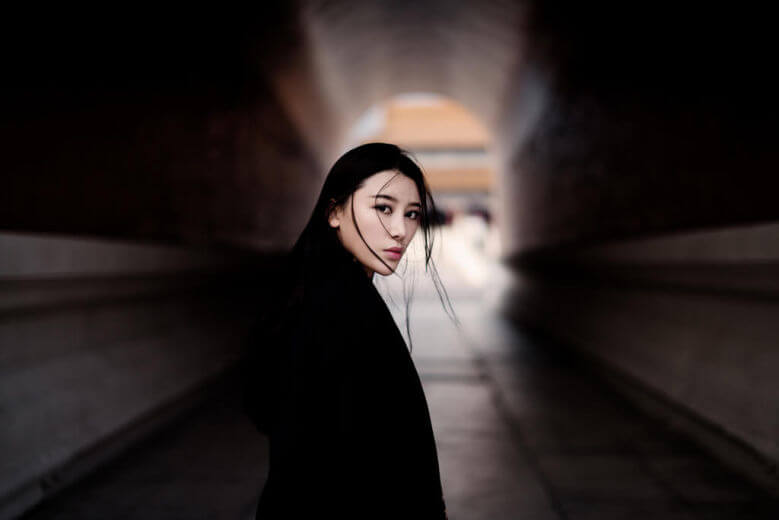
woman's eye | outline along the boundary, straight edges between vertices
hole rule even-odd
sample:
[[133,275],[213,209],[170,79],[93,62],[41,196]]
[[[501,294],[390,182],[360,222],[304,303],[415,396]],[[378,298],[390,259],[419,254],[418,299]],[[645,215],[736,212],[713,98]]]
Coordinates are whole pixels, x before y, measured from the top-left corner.
[[419,212],[417,211],[412,211],[406,214],[408,215],[405,215],[413,220],[416,220],[418,217],[419,216]]
[[387,215],[391,214],[391,209],[389,206],[385,205],[377,205],[373,207],[378,210]]

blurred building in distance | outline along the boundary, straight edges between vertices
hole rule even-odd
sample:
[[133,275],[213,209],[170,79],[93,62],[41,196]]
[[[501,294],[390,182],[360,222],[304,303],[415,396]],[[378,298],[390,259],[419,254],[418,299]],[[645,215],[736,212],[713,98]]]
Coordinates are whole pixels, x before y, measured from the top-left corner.
[[482,217],[487,224],[493,220],[495,204],[493,200],[495,174],[488,148],[491,138],[487,129],[471,113],[466,107],[446,97],[425,93],[411,93],[396,96],[368,110],[355,125],[349,137],[349,147],[368,142],[380,141],[394,143],[411,152],[423,168],[443,219],[449,224],[456,215],[474,215]]

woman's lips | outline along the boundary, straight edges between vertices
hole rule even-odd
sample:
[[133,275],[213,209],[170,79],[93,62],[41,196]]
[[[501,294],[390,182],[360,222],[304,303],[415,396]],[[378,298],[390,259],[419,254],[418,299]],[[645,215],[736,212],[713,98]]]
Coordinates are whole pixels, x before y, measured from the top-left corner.
[[384,249],[385,252],[390,258],[395,259],[400,259],[402,256],[402,252],[401,250],[391,249]]

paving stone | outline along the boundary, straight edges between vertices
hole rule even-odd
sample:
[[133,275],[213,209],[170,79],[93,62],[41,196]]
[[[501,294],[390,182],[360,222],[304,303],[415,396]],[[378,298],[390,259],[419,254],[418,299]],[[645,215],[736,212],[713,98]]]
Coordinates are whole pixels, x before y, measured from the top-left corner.
[[699,453],[697,456],[656,456],[647,459],[647,464],[650,470],[663,482],[677,494],[690,504],[717,504],[737,502],[742,503],[748,503],[760,501],[767,498],[762,493],[719,465],[705,460]]
[[490,520],[525,518],[542,519],[557,519],[545,490],[538,480],[534,470],[509,437],[499,432],[457,432],[445,430],[438,440],[439,453],[444,491],[451,520],[461,519]]
[[753,502],[745,503],[722,504],[710,505],[698,504],[693,508],[695,520],[773,520],[779,518],[779,502],[775,499],[762,499]]
[[551,484],[555,493],[561,500],[578,499],[604,500],[609,499],[640,500],[646,501],[657,500],[670,500],[674,498],[667,490],[663,489],[643,467],[639,462],[624,454],[551,454],[545,453],[538,456],[539,464],[542,472]]
[[695,520],[694,512],[675,501],[654,500],[577,499],[579,500],[565,500],[562,506],[568,520]]
[[430,381],[423,384],[435,432],[444,434],[448,431],[500,432],[505,436],[509,435],[508,425],[493,402],[491,388],[485,383],[474,384]]

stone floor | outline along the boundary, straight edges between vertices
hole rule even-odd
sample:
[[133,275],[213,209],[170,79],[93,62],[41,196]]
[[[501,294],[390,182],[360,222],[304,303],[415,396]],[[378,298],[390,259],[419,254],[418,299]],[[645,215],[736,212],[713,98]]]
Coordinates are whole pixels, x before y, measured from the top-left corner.
[[[447,279],[462,329],[458,330],[444,313],[436,295],[428,286],[415,294],[412,309],[412,355],[423,380],[436,435],[445,496],[450,520],[723,519],[779,519],[779,503],[715,462],[675,432],[641,415],[571,360],[559,355],[555,349],[509,324],[496,313],[494,293]],[[251,519],[267,468],[267,445],[241,413],[235,389],[229,385],[193,413],[97,473],[26,515],[27,520],[62,519]]]

